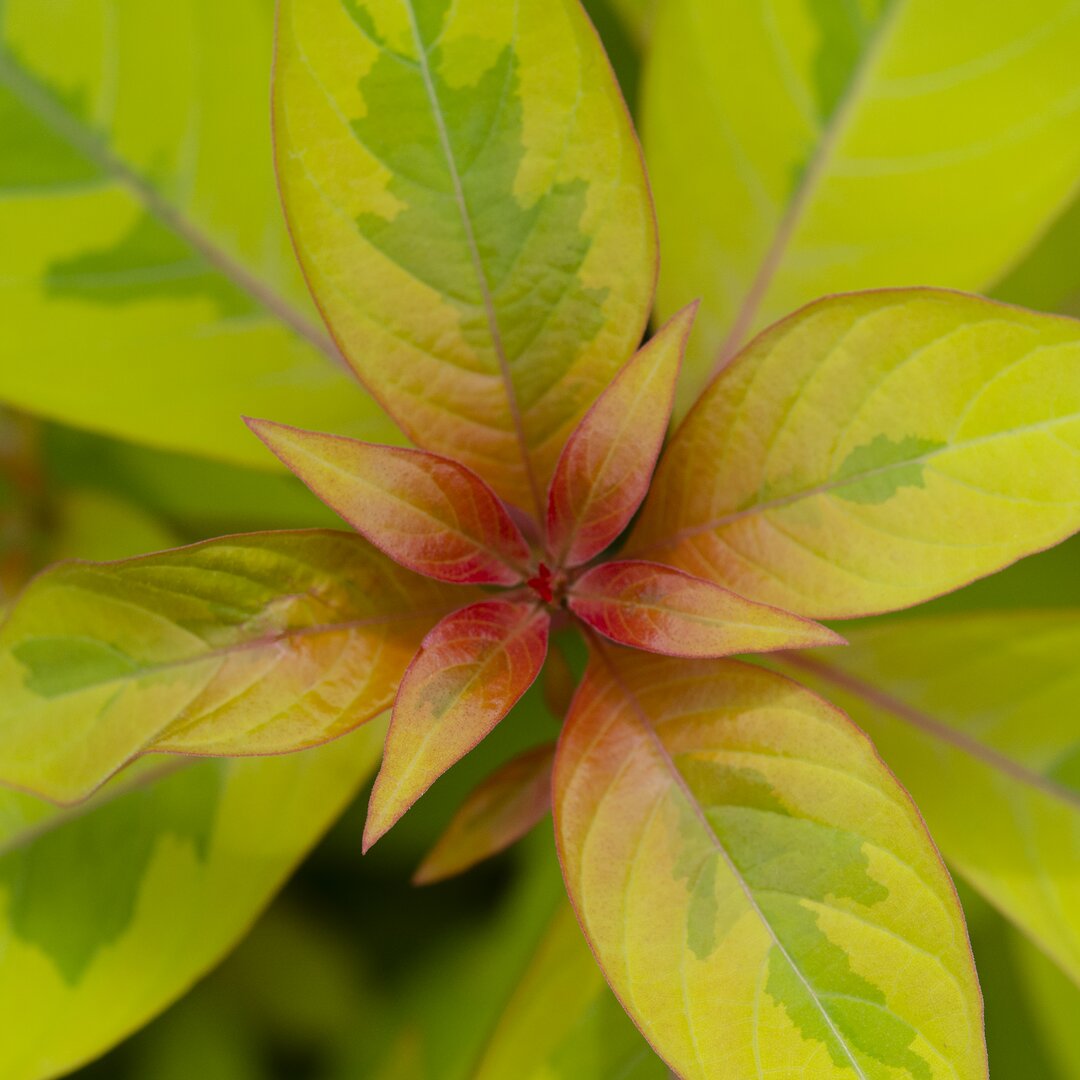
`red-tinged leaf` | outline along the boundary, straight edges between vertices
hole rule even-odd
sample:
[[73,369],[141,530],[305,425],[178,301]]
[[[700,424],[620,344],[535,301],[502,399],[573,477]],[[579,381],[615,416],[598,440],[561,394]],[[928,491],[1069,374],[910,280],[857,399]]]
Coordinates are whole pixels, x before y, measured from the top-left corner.
[[750,601],[713,583],[672,568],[644,561],[622,561],[603,564],[587,571],[574,583],[567,597],[569,608],[590,626],[619,644],[671,656],[703,658],[845,643],[843,638],[820,624],[766,605]]
[[504,505],[484,481],[462,464],[424,451],[383,446],[337,436],[311,432],[263,420],[248,419],[247,424],[269,449],[321,499],[376,546],[402,565],[433,578],[454,583],[511,585],[522,581],[531,558],[528,545]]
[[469,796],[453,818],[444,834],[425,858],[413,877],[414,884],[429,884],[452,876],[509,847],[528,832],[551,810],[551,779],[554,751],[554,743],[534,748],[512,759],[484,780]]
[[402,680],[396,699],[381,768],[371,796],[362,849],[366,852],[409,808],[441,774],[476,746],[512,708],[538,675],[546,654],[550,619],[544,607],[523,601],[496,599],[474,603],[443,618],[426,637]]
[[559,460],[549,491],[547,515],[548,544],[553,555],[562,566],[579,566],[606,548],[624,529],[645,497],[669,422],[677,376],[697,307],[695,302],[673,317],[625,366],[592,407],[570,437]]

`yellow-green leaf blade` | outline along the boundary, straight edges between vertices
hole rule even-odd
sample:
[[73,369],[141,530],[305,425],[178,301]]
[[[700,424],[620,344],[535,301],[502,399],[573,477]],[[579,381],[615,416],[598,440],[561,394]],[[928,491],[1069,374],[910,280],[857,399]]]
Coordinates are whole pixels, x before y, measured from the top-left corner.
[[9,1080],[41,1080],[67,1072],[111,1047],[182,994],[238,941],[308,849],[341,812],[376,762],[384,726],[377,723],[329,746],[282,758],[174,765],[147,761],[110,783],[89,804],[64,812],[24,795],[0,791],[0,950],[0,1008],[19,1022],[7,1024],[0,1045],[0,1074]]
[[655,254],[654,223],[636,143],[610,69],[583,12],[572,0],[520,0],[494,5],[478,0],[314,0],[286,0],[281,9],[275,102],[278,168],[287,214],[309,282],[341,347],[363,379],[420,446],[461,459],[511,502],[535,510],[567,433],[638,342],[651,302]]
[[972,1080],[986,1075],[979,994],[963,919],[951,882],[909,798],[879,761],[869,743],[838,711],[793,683],[733,662],[694,662],[616,653],[607,648],[593,660],[560,741],[553,784],[556,831],[567,885],[585,931],[614,989],[643,1032],[679,1075],[696,1080],[778,1074],[868,1078],[891,1075]]
[[958,587],[1066,538],[1080,528],[1080,324],[947,291],[915,289],[851,294],[815,302],[758,337],[715,381],[676,434],[661,463],[627,553],[669,563],[748,597],[816,618],[847,617],[909,606]]
[[1080,983],[1080,884],[1074,869],[1080,864],[1080,735],[1076,723],[1076,702],[1080,689],[1080,612],[1068,607],[1062,611],[980,613],[907,619],[854,630],[849,651],[812,656],[807,666],[796,657],[785,658],[784,668],[836,698],[868,732],[889,764],[911,790],[947,860]]
[[82,798],[133,757],[150,751],[221,755],[277,753],[315,745],[347,731],[389,707],[407,662],[433,621],[462,600],[463,590],[441,585],[400,569],[358,537],[342,533],[314,531],[230,537],[116,563],[66,563],[42,574],[23,592],[0,631],[0,781],[67,803]]
[[645,86],[644,135],[666,252],[660,291],[660,315],[670,314],[693,296],[704,295],[701,324],[688,356],[683,405],[689,404],[718,357],[735,349],[754,331],[822,294],[854,289],[923,284],[981,290],[1004,275],[1070,201],[1080,172],[1080,11],[1068,0],[1042,0],[1024,5],[957,0],[946,5],[904,0],[881,0],[855,5],[799,0],[780,9],[768,1],[673,0],[659,6]]
[[345,369],[306,294],[282,222],[273,179],[266,97],[272,42],[272,6],[260,0],[183,0],[165,5],[104,5],[92,0],[9,0],[0,13],[0,304],[5,330],[0,346],[0,399],[38,414],[158,446],[267,466],[238,421],[250,411],[386,442],[401,436]]

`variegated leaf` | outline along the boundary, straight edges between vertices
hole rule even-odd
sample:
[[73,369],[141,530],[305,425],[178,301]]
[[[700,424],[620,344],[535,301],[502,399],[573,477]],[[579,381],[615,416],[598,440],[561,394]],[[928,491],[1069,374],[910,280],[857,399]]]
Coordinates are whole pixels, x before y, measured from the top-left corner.
[[63,563],[41,575],[22,594],[0,631],[0,781],[67,803],[84,797],[135,756],[148,752],[225,755],[279,753],[323,743],[387,709],[410,658],[429,626],[463,597],[463,591],[421,578],[396,566],[358,537],[326,531],[230,536],[171,551],[113,563]]
[[556,834],[568,890],[608,980],[639,1027],[677,1074],[688,1079],[814,1076],[815,1080],[909,1076],[933,1080],[979,1080],[987,1075],[979,990],[957,895],[914,806],[858,730],[823,700],[775,674],[729,661],[692,661],[643,656],[604,645],[597,648],[560,740],[553,783]]
[[594,32],[576,0],[290,0],[281,4],[275,103],[277,161],[285,206],[308,280],[344,352],[365,381],[419,446],[461,459],[509,501],[542,516],[541,497],[567,434],[639,341],[650,308],[655,266],[654,223],[639,153],[617,86]]
[[859,293],[824,299],[779,323],[751,344],[710,387],[666,451],[626,553],[672,564],[746,596],[815,618],[848,617],[910,606],[970,582],[1064,539],[1080,528],[1080,323],[942,290],[912,289]]

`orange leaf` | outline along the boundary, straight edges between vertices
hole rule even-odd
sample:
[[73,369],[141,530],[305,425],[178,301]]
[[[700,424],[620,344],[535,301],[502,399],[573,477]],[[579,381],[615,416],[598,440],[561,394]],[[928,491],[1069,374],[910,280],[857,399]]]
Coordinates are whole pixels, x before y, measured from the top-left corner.
[[502,502],[481,478],[457,462],[424,451],[383,446],[337,436],[311,432],[263,420],[248,419],[249,428],[321,499],[381,550],[402,565],[433,578],[454,583],[512,585],[523,580],[530,560],[529,547]]
[[570,609],[590,626],[619,644],[667,655],[702,658],[844,643],[844,639],[821,625],[770,606],[750,601],[713,583],[672,568],[644,561],[619,561],[596,566],[578,578],[567,596]]
[[546,609],[528,602],[496,599],[474,603],[443,618],[427,636],[401,682],[394,708],[382,765],[371,796],[362,849],[366,852],[449,767],[475,747],[503,718],[533,682],[542,667],[547,648],[549,619]]
[[606,548],[625,528],[645,496],[667,430],[679,368],[697,307],[694,303],[672,318],[623,368],[574,430],[562,453],[549,489],[547,516],[548,543],[553,556],[562,566],[579,566]]
[[447,829],[416,871],[412,881],[416,884],[428,884],[450,877],[507,848],[527,833],[551,810],[551,775],[555,744],[549,743],[526,751],[507,762],[476,787],[452,819]]

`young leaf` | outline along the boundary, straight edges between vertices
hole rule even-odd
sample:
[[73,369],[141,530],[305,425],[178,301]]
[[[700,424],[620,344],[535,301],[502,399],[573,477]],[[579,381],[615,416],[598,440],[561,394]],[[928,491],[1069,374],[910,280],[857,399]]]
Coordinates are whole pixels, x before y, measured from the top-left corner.
[[0,21],[0,311],[0,400],[46,416],[153,445],[260,465],[268,461],[236,421],[245,410],[386,442],[401,440],[393,425],[351,375],[325,331],[303,285],[285,230],[273,177],[266,95],[272,49],[273,10],[269,3],[174,0],[166,4],[103,4],[95,0],[70,0],[53,10],[34,0],[5,0]]
[[988,612],[915,618],[853,630],[850,649],[819,656],[777,658],[785,669],[835,697],[867,731],[918,802],[941,849],[956,870],[1080,982],[1080,781],[1080,739],[1075,704],[1080,694],[1080,609],[1066,608],[1059,611]]
[[247,420],[253,431],[315,494],[394,561],[427,576],[454,583],[514,585],[524,578],[531,555],[527,544],[501,501],[474,472],[452,460],[422,451],[374,445],[350,439],[300,430],[262,420]]
[[448,615],[426,636],[402,680],[395,702],[382,765],[370,799],[363,843],[365,853],[447,769],[477,745],[500,722],[537,677],[545,658],[550,620],[546,609],[526,601],[494,599],[479,601]]
[[551,554],[560,565],[571,567],[587,562],[618,537],[643,501],[667,430],[677,376],[697,307],[695,303],[675,316],[624,367],[574,430],[563,450],[550,485],[547,508],[547,536]]
[[1024,4],[953,0],[944,5],[905,0],[874,0],[860,4],[799,2],[779,8],[768,0],[723,4],[710,0],[669,0],[659,5],[644,92],[644,137],[664,243],[664,266],[659,295],[660,314],[672,313],[691,295],[704,295],[703,317],[688,357],[679,404],[689,406],[717,359],[731,354],[755,331],[820,295],[847,290],[920,283],[981,291],[1006,274],[1068,203],[1080,172],[1078,127],[1080,12],[1070,0],[1045,0]]
[[551,809],[550,786],[554,744],[546,744],[519,755],[494,772],[472,792],[451,821],[447,829],[414,874],[413,884],[429,884],[455,875],[510,846],[532,829]]
[[146,752],[228,755],[277,753],[316,745],[347,731],[387,708],[413,652],[431,623],[462,600],[462,591],[418,577],[394,565],[357,536],[314,530],[228,537],[158,554],[112,563],[65,563],[43,573],[23,592],[0,631],[0,781],[67,803],[83,798],[132,758]]
[[675,656],[704,658],[844,643],[841,637],[821,625],[772,607],[747,600],[711,582],[659,564],[640,561],[607,562],[589,570],[574,583],[567,596],[568,607],[587,624],[617,643],[643,650]]
[[282,0],[274,104],[277,163],[286,211],[310,285],[348,359],[417,445],[459,459],[486,479],[504,499],[542,515],[540,498],[569,431],[640,340],[651,302],[655,270],[655,226],[636,139],[600,43],[576,0],[379,0]]
[[905,1074],[935,1080],[977,1080],[986,1076],[980,997],[962,915],[952,884],[912,802],[877,758],[869,741],[825,701],[774,674],[731,661],[692,661],[636,655],[599,644],[558,745],[553,790],[557,841],[567,886],[586,935],[621,1003],[674,1071],[688,1080],[780,1074],[815,1060],[813,1075],[869,1077]]
[[375,723],[335,743],[301,754],[245,761],[142,762],[104,787],[91,801],[75,810],[59,810],[26,795],[0,790],[0,893],[4,898],[0,927],[0,1009],[19,1022],[6,1024],[0,1044],[0,1076],[22,1080],[59,1075],[102,1053],[181,995],[238,941],[306,852],[345,807],[376,763],[383,727]]
[[764,333],[713,383],[668,447],[626,553],[670,563],[752,598],[816,618],[853,616],[911,606],[999,569],[1019,558],[1057,543],[1080,528],[1080,323],[940,290],[913,289],[852,294],[818,301]]

